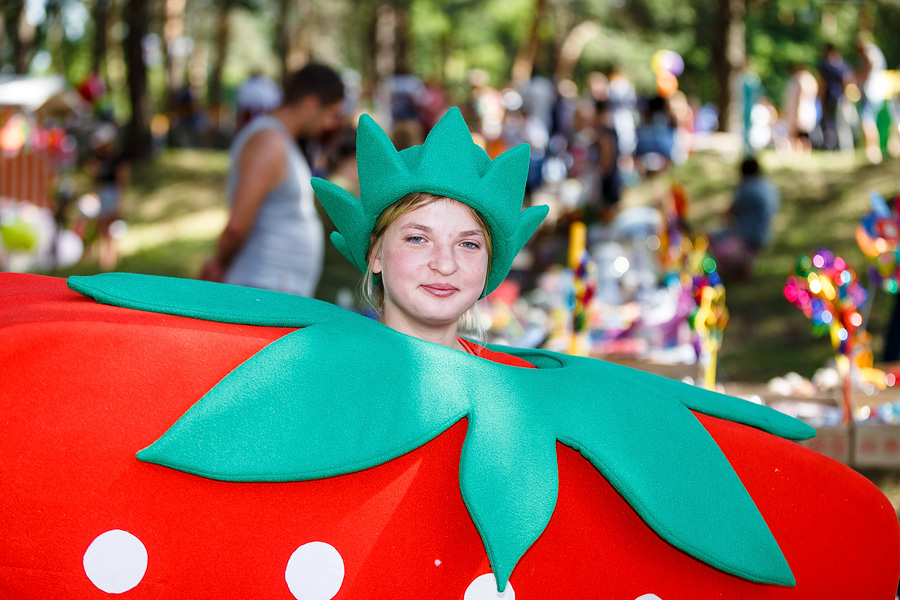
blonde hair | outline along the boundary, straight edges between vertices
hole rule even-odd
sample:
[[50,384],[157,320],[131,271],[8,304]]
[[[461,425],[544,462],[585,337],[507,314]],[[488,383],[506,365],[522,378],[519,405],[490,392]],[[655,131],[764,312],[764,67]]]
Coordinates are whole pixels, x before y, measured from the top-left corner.
[[[391,224],[405,214],[439,201],[450,200],[457,202],[455,199],[424,192],[415,192],[405,196],[385,209],[379,216],[372,231],[370,244],[366,258],[366,270],[360,284],[360,293],[366,303],[379,315],[384,311],[384,289],[376,280],[376,275],[372,269],[372,257],[381,251],[384,233]],[[478,339],[483,341],[487,337],[475,304],[461,316],[459,325],[464,330],[470,332]],[[492,240],[490,230],[481,214],[473,208],[461,202],[470,211],[485,238],[485,248],[487,252],[487,266],[484,287],[491,272],[492,256]]]

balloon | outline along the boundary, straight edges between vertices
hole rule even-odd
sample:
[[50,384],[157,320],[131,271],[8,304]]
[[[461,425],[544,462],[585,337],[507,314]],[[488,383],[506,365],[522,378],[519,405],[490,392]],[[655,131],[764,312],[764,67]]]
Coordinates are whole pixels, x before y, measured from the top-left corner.
[[675,76],[668,72],[658,74],[656,84],[659,95],[664,98],[670,98],[678,89],[678,80]]
[[655,52],[651,60],[651,68],[654,74],[658,77],[663,74],[666,73],[676,77],[680,76],[683,72],[684,68],[684,63],[683,59],[678,53],[671,50],[662,49]]

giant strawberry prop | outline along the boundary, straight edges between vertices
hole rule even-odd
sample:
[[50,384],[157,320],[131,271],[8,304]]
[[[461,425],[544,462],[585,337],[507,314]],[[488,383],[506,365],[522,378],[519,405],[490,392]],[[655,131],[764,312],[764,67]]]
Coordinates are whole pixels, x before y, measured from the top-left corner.
[[499,365],[404,336],[373,322],[315,301],[214,284],[125,275],[74,278],[70,286],[95,298],[144,310],[106,306],[68,290],[60,279],[0,274],[0,400],[5,418],[0,447],[2,542],[0,546],[0,598],[93,598],[119,592],[135,598],[496,598],[561,598],[893,598],[900,569],[900,535],[894,510],[873,485],[843,466],[760,429],[797,439],[808,435],[806,426],[767,409],[605,363],[539,351],[513,351],[539,367],[533,370]]

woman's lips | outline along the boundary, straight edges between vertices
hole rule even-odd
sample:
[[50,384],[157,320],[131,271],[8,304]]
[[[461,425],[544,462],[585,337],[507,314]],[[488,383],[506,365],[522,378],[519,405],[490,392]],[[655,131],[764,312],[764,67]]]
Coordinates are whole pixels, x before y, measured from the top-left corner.
[[420,286],[427,292],[435,296],[442,297],[447,297],[451,296],[459,290],[450,284],[444,284],[436,283],[434,284],[429,284]]

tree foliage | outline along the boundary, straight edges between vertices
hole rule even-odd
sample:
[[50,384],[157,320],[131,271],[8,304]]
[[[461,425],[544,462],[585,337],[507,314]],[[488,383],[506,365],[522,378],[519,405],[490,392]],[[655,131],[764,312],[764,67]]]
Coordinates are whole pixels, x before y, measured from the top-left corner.
[[[487,70],[496,86],[510,81],[516,59],[530,43],[534,50],[531,62],[535,70],[553,76],[562,61],[561,52],[571,33],[581,26],[576,47],[580,53],[567,72],[579,85],[591,71],[624,70],[643,92],[653,92],[655,77],[650,68],[652,54],[663,47],[680,53],[686,65],[679,83],[683,91],[704,101],[715,100],[722,84],[715,70],[720,27],[717,20],[724,0],[387,0],[200,0],[185,2],[177,40],[166,36],[166,6],[173,0],[130,0],[144,5],[146,34],[141,42],[142,52],[124,50],[129,31],[125,18],[129,0],[9,0],[3,3],[0,54],[4,72],[61,72],[75,85],[98,68],[110,85],[123,118],[130,117],[126,75],[125,62],[139,60],[146,66],[151,111],[163,110],[173,87],[190,84],[200,100],[229,100],[235,87],[251,70],[261,70],[277,78],[310,59],[356,70],[367,83],[375,80],[380,8],[388,7],[394,13],[394,69],[405,63],[410,71],[461,90],[471,68]],[[851,62],[853,41],[860,30],[870,31],[893,67],[900,61],[900,41],[890,25],[900,20],[900,5],[896,1],[848,2],[793,0],[741,0],[747,6],[744,21],[746,48],[751,67],[760,75],[766,93],[778,104],[795,62],[816,66],[824,42],[834,42]],[[171,73],[173,54],[181,52],[183,60]]]

